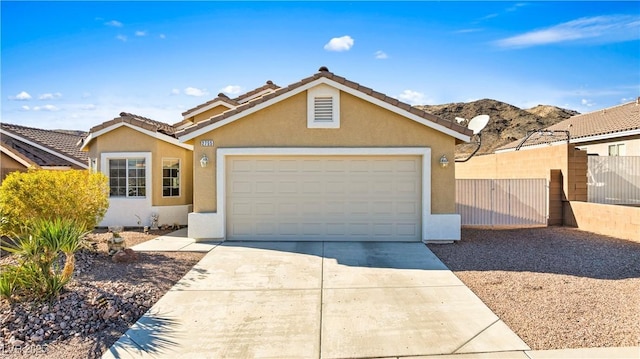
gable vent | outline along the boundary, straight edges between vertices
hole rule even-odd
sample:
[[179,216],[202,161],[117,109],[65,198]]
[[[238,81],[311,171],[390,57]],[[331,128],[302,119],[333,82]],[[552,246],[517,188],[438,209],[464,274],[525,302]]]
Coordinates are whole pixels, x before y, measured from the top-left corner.
[[333,122],[333,99],[330,95],[326,97],[314,97],[314,122]]

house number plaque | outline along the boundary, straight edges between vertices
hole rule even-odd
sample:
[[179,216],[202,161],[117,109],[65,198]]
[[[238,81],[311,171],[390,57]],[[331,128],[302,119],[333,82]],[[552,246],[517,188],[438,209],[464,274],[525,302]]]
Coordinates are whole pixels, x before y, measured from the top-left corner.
[[213,147],[214,145],[214,141],[210,139],[206,139],[208,140],[201,140],[201,146],[204,147]]

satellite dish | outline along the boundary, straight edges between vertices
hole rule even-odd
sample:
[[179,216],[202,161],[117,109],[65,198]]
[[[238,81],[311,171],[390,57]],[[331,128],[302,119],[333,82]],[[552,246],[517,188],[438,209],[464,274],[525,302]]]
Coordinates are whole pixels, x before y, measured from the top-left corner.
[[464,119],[466,118],[456,117],[455,116],[455,120],[456,120],[458,124],[460,124],[468,120]]
[[479,133],[485,128],[489,121],[489,115],[478,115],[470,120],[468,126],[468,128],[472,130],[474,135],[478,134]]

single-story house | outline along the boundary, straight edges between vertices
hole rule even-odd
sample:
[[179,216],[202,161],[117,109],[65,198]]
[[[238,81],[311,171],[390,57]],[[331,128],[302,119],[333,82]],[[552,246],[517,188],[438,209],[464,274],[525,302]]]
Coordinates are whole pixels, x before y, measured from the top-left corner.
[[159,225],[187,225],[187,214],[192,210],[193,193],[192,188],[193,162],[192,145],[179,142],[175,135],[175,127],[171,125],[133,114],[122,112],[119,117],[91,128],[87,136],[80,141],[79,146],[89,159],[92,171],[100,171],[109,178],[110,194],[110,206],[100,226],[147,226],[152,224],[151,215],[157,215]]
[[25,171],[31,168],[37,168],[53,170],[84,169],[88,168],[88,157],[76,145],[84,134],[74,131],[50,130],[40,129],[11,124],[1,123],[0,128],[0,162],[1,172],[0,181],[5,178],[8,173],[15,171]]
[[634,101],[588,113],[576,115],[533,134],[526,141],[518,140],[499,148],[496,153],[527,149],[556,144],[569,143],[575,144],[576,148],[587,151],[587,155],[610,156],[640,156],[640,97]]
[[[196,239],[210,238],[231,240],[444,241],[460,239],[460,216],[455,213],[455,173],[454,152],[456,144],[469,141],[472,132],[454,122],[445,120],[330,72],[324,66],[318,73],[282,88],[270,82],[245,97],[233,100],[222,96],[185,112],[177,132],[172,134],[172,148],[192,149],[193,212],[188,215],[189,236]],[[110,153],[133,141],[131,136],[105,129],[115,127],[139,138],[138,130],[119,121],[93,130],[87,144],[98,141],[99,150],[91,148],[90,157],[101,156],[102,169],[109,165],[110,158],[146,158],[141,154]],[[111,136],[106,156],[98,137]],[[147,164],[154,158],[168,156],[160,150],[147,159]]]

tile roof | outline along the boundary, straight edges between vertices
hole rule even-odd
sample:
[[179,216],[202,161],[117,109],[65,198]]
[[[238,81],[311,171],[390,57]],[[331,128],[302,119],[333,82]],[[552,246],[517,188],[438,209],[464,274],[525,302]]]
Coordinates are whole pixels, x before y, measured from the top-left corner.
[[472,131],[458,124],[454,121],[446,120],[439,117],[416,108],[408,104],[347,79],[329,72],[326,67],[321,67],[317,73],[285,87],[277,88],[275,91],[239,105],[235,108],[181,130],[176,134],[180,137],[240,113],[253,107],[296,89],[320,78],[326,78],[390,104],[413,114],[462,134],[472,136]]
[[280,88],[279,86],[275,84],[270,80],[268,80],[265,85],[264,85],[246,93],[239,96],[233,99],[234,102],[240,103],[245,102],[245,100],[250,98],[264,91],[269,90],[276,90]]
[[[82,135],[53,130],[47,130],[2,123],[0,128],[13,136],[2,134],[1,140],[3,145],[14,153],[18,152],[22,157],[39,166],[71,166],[76,168],[79,166],[59,156],[62,155],[81,163],[87,163],[87,154],[81,151],[77,145],[78,141],[82,139]],[[31,142],[45,148],[44,150],[26,142]]]
[[[572,142],[579,142],[586,141],[591,137],[605,135],[614,135],[617,133],[636,130],[640,130],[640,97],[637,100],[632,102],[583,114],[573,116],[565,120],[544,129],[550,131],[569,131]],[[557,132],[553,135],[535,134],[528,139],[523,145],[523,147],[566,140],[566,135]],[[522,139],[508,144],[497,150],[516,148]]]
[[[264,91],[269,90],[276,90],[280,87],[275,84],[269,80],[266,84],[232,99],[223,93],[219,93],[216,98],[199,105],[188,110],[182,113],[182,116],[185,116],[193,112],[219,101],[227,103],[233,107],[237,106],[243,102],[245,102],[253,96],[255,96]],[[184,123],[186,121],[183,121],[175,125],[177,126]]]
[[175,137],[176,130],[172,125],[162,122],[157,121],[130,113],[122,112],[119,117],[113,119],[91,128],[89,133],[93,133],[119,123],[127,123],[150,131],[157,132],[173,137]]

